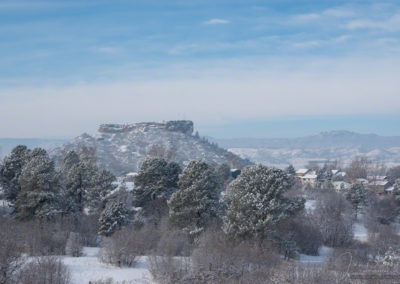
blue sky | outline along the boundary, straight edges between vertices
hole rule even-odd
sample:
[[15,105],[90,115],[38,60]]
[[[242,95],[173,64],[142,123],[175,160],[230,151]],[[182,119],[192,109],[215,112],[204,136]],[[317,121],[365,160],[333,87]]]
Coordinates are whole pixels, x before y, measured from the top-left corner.
[[389,135],[400,135],[400,18],[400,1],[291,1],[287,0],[265,1],[197,1],[117,1],[34,1],[5,0],[0,2],[0,121],[0,137],[71,137],[85,131],[94,132],[98,124],[106,122],[126,123],[150,120],[193,119],[201,134],[219,137],[249,137],[300,136],[330,129],[343,129]]

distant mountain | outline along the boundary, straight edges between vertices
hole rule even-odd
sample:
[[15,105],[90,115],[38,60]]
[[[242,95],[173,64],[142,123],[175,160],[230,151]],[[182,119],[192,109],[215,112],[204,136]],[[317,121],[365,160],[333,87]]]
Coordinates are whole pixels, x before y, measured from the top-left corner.
[[296,138],[244,138],[222,139],[214,139],[221,147],[228,148],[269,148],[276,149],[285,148],[289,149],[322,148],[331,148],[354,147],[360,148],[366,151],[376,149],[380,149],[394,147],[400,147],[400,136],[381,136],[374,134],[361,134],[354,132],[339,130],[340,131],[321,132],[320,134]]
[[83,134],[71,141],[53,150],[51,153],[58,161],[67,152],[71,150],[76,150],[79,152],[82,147],[90,148],[95,150],[99,165],[110,170],[118,175],[138,170],[145,158],[152,156],[161,156],[184,165],[193,160],[203,160],[209,163],[216,164],[226,163],[233,168],[241,168],[251,163],[224,149],[220,148],[215,144],[209,142],[205,139],[192,135],[193,131],[193,122],[189,121],[170,121],[165,123],[146,122],[126,125],[110,124],[101,125],[96,135]]
[[13,148],[18,145],[25,145],[30,148],[40,147],[49,150],[59,146],[68,141],[69,140],[63,139],[51,139],[31,138],[0,138],[0,156],[1,160],[3,158],[10,153]]
[[347,131],[333,131],[329,132],[323,132],[319,134],[310,136],[295,138],[249,138],[227,139],[218,139],[212,140],[219,145],[244,158],[247,158],[257,163],[267,164],[281,167],[292,164],[298,167],[304,166],[310,161],[323,163],[328,160],[340,160],[345,164],[349,162],[356,156],[364,155],[370,158],[371,160],[383,162],[389,165],[396,164],[400,164],[400,136],[395,136],[387,137],[374,134],[363,134]]

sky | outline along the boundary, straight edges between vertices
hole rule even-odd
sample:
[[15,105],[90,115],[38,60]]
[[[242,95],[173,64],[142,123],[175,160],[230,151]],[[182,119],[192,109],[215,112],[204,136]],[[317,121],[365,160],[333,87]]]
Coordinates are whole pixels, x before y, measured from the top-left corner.
[[303,136],[331,130],[347,130],[385,135],[400,135],[400,4],[399,0],[385,1],[255,0],[169,1],[101,0],[37,1],[1,0],[0,5],[0,137],[73,137],[85,132],[94,133],[100,123],[127,123],[184,119],[193,120],[201,135],[223,138],[236,137],[288,137]]

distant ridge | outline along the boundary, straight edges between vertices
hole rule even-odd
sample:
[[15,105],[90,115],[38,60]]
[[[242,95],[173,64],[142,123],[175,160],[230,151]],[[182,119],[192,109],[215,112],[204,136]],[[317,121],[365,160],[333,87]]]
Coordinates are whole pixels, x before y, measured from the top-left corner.
[[336,131],[322,132],[316,135],[307,136],[295,138],[245,138],[223,139],[215,139],[214,141],[224,148],[275,148],[273,149],[286,148],[290,149],[297,148],[330,148],[353,147],[358,147],[367,150],[395,147],[400,147],[400,136],[381,136],[374,134],[362,134],[350,131],[342,130],[334,130]]
[[335,130],[337,131],[322,132],[316,135],[294,138],[249,138],[227,139],[215,139],[214,141],[223,147],[240,156],[251,160],[254,162],[280,167],[284,167],[290,164],[300,167],[305,166],[310,161],[322,163],[328,160],[338,160],[347,165],[355,156],[365,156],[374,161],[382,162],[388,165],[396,165],[400,164],[400,136],[381,136],[374,134],[362,134],[354,132],[342,130]]

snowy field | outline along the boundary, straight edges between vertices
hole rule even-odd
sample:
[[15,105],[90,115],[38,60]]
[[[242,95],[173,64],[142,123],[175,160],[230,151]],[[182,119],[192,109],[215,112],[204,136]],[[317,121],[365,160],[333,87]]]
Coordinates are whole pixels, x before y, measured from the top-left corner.
[[99,262],[97,255],[100,248],[93,248],[85,247],[83,253],[83,257],[75,257],[63,256],[61,259],[71,272],[72,282],[74,284],[88,284],[89,281],[104,280],[111,278],[116,282],[127,281],[124,283],[129,284],[133,283],[138,284],[145,284],[156,283],[151,280],[152,278],[146,264],[146,257],[140,257],[135,267],[129,268],[125,267],[121,268]]

